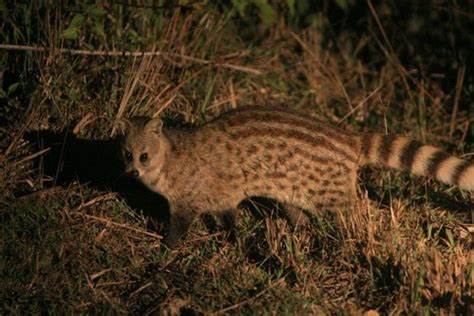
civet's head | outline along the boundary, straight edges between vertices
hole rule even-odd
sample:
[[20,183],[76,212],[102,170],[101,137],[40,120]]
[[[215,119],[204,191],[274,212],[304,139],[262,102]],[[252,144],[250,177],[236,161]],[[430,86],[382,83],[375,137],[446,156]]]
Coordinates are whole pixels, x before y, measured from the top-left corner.
[[121,147],[121,152],[125,166],[125,172],[131,176],[138,179],[143,177],[151,172],[155,171],[161,167],[164,161],[166,148],[166,140],[163,134],[163,124],[161,120],[157,118],[151,119],[144,117],[136,117],[129,119],[119,119],[116,125],[123,134],[123,139]]

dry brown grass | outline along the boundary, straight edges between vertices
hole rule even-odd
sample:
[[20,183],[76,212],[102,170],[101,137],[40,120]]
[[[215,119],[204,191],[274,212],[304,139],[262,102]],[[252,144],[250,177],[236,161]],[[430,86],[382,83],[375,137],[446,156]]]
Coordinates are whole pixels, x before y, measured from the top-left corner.
[[[252,43],[239,39],[237,26],[211,10],[186,12],[176,9],[164,17],[165,25],[156,42],[145,46],[148,52],[160,51],[164,55],[132,58],[72,55],[51,51],[26,55],[37,71],[36,85],[20,115],[6,125],[0,153],[0,215],[2,219],[0,311],[16,313],[39,312],[75,312],[190,313],[355,314],[376,310],[383,314],[427,313],[456,314],[466,312],[472,293],[473,277],[471,195],[422,179],[409,179],[405,174],[366,170],[361,175],[360,203],[347,212],[320,212],[309,229],[292,229],[285,220],[274,215],[262,217],[253,209],[239,215],[236,241],[231,243],[199,221],[177,251],[165,251],[161,244],[161,221],[156,225],[149,213],[162,219],[165,207],[113,168],[116,164],[112,137],[115,118],[133,115],[165,116],[176,124],[200,124],[227,109],[250,104],[284,105],[353,130],[373,130],[409,133],[422,140],[446,145],[458,153],[473,151],[469,133],[473,120],[466,106],[464,88],[472,76],[466,67],[456,71],[456,82],[446,88],[436,75],[424,76],[413,65],[405,66],[386,39],[388,31],[378,26],[359,37],[349,31],[340,33],[329,45],[324,45],[326,21],[321,16],[320,25],[302,31],[291,28],[282,20],[267,30],[259,42]],[[135,27],[146,36],[153,37],[153,32],[146,29],[147,10],[137,9],[130,18],[140,21]],[[383,52],[372,64],[362,57],[375,46]],[[85,36],[77,44],[88,43]]]

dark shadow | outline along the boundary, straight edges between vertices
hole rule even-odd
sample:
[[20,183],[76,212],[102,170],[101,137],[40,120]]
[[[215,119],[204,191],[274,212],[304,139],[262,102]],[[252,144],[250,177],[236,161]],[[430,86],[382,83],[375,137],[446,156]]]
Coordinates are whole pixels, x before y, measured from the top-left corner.
[[[376,294],[370,294],[366,297],[362,296],[358,297],[363,302],[370,302],[370,305],[365,306],[369,309],[376,308],[383,314],[387,314],[393,308],[392,304],[394,303],[392,300],[400,290],[403,285],[403,278],[404,272],[402,266],[391,258],[385,259],[375,256],[367,258],[361,254],[358,258],[358,262],[369,271],[372,272],[372,279],[377,290]],[[435,295],[428,301],[425,297],[421,300],[427,305],[432,305],[438,308],[449,308],[450,303],[453,302],[454,291],[452,292],[447,292]],[[472,302],[472,298],[464,296],[455,308],[457,315],[472,315],[468,311]],[[363,287],[367,280],[363,279],[359,280],[356,279],[355,282],[360,282],[360,286]]]
[[[149,190],[138,181],[126,176],[123,172],[123,164],[119,154],[120,142],[118,138],[103,140],[82,139],[67,131],[55,132],[43,130],[29,132],[24,137],[31,145],[34,153],[48,148],[50,150],[38,158],[34,162],[42,177],[50,179],[45,185],[52,187],[58,185],[67,187],[74,182],[95,187],[100,190],[115,192],[119,194],[131,208],[143,213],[148,219],[149,229],[156,230],[169,221],[169,205],[165,198]],[[268,216],[280,216],[276,202],[269,199],[259,198],[252,198],[242,202],[238,207],[247,209],[258,219],[262,219]],[[212,216],[203,216],[207,228],[212,232],[218,229]],[[16,192],[20,197],[28,192]]]
[[119,139],[101,140],[93,140],[81,139],[70,133],[66,132],[57,133],[49,131],[33,131],[26,134],[24,138],[33,146],[33,150],[37,151],[49,148],[48,152],[42,155],[35,161],[36,167],[45,177],[51,178],[50,186],[60,185],[67,186],[76,181],[82,184],[93,186],[101,190],[116,192],[125,199],[126,203],[132,208],[141,212],[150,219],[151,228],[155,228],[156,224],[166,222],[169,218],[169,207],[165,198],[149,190],[140,183],[126,176],[123,172],[123,166],[119,154]]
[[259,220],[262,220],[268,217],[275,218],[282,216],[282,211],[279,206],[277,201],[269,198],[259,197],[255,196],[244,200],[237,206],[241,209],[245,209],[251,212],[252,216]]
[[[393,302],[391,298],[394,293],[398,293],[403,283],[403,275],[404,271],[401,265],[393,260],[393,258],[382,259],[376,256],[373,256],[369,258],[359,253],[357,261],[361,266],[371,272],[371,279],[377,290],[376,292],[360,291],[357,295],[357,299],[365,305],[367,309],[371,309],[376,308],[384,314],[391,310]],[[361,278],[356,278],[354,281],[357,287],[364,288],[367,282],[366,276]],[[357,271],[353,272],[357,275]]]
[[[295,272],[288,267],[283,267],[283,264],[279,258],[271,253],[266,237],[267,229],[265,225],[259,225],[254,228],[252,236],[246,240],[244,245],[245,249],[245,254],[249,262],[256,264],[270,274],[273,274],[284,269],[286,275],[295,280],[296,276]],[[282,217],[285,218],[281,205],[275,200],[268,198],[254,196],[244,200],[239,204],[239,208],[249,211],[256,221],[263,221],[269,217],[273,219]]]
[[436,206],[451,212],[455,212],[465,214],[470,214],[470,210],[474,209],[474,204],[464,201],[459,201],[455,198],[443,192],[428,191],[429,203],[434,206]]
[[[459,192],[455,192],[451,195],[446,193],[432,190],[429,186],[425,189],[425,185],[420,185],[416,191],[416,196],[422,197],[426,194],[428,198],[411,199],[411,203],[416,206],[421,206],[427,203],[433,207],[438,207],[453,213],[470,214],[470,210],[474,209],[474,204],[461,198]],[[367,191],[369,199],[373,201],[380,201],[381,205],[388,208],[391,202],[391,198],[389,192],[382,193],[381,187],[377,187],[370,183],[371,174],[380,174],[376,169],[364,168],[364,170],[360,173],[361,177],[362,188]],[[400,198],[414,195],[410,192],[407,185],[406,188],[400,187],[393,188],[392,197],[396,197]],[[417,181],[416,177],[409,177],[406,175],[399,175],[407,178],[407,181]]]

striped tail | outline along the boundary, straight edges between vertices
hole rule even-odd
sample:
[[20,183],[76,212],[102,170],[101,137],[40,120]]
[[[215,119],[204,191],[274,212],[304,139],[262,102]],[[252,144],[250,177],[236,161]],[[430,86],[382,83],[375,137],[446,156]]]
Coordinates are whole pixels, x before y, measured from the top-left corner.
[[419,142],[403,136],[374,134],[365,134],[362,138],[361,144],[363,159],[362,165],[376,165],[405,170],[417,175],[431,177],[445,183],[458,186],[459,188],[473,192],[474,190],[474,164],[470,162],[451,155],[438,148],[423,144]]

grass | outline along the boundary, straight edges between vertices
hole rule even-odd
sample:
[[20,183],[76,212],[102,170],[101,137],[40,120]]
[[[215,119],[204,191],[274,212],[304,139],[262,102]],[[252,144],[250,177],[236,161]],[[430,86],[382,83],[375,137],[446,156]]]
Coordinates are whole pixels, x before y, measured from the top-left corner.
[[[0,208],[1,225],[0,252],[0,312],[5,313],[90,313],[253,314],[362,314],[371,310],[384,314],[467,314],[472,300],[473,269],[471,228],[472,196],[466,192],[402,173],[377,170],[362,170],[359,204],[346,212],[319,212],[308,229],[294,229],[272,209],[257,204],[238,215],[236,242],[228,242],[220,232],[212,229],[212,217],[195,223],[189,235],[176,251],[166,251],[160,242],[166,218],[166,202],[122,175],[112,126],[116,117],[135,115],[163,115],[171,125],[201,124],[226,109],[251,104],[283,105],[351,130],[407,133],[420,140],[439,145],[468,159],[472,154],[472,101],[474,76],[467,64],[471,51],[459,43],[472,43],[472,33],[459,31],[473,24],[467,10],[445,3],[416,8],[430,14],[413,16],[405,22],[396,18],[403,9],[390,2],[365,11],[333,17],[324,10],[316,11],[312,27],[298,27],[282,18],[270,26],[250,23],[228,8],[210,5],[154,9],[121,4],[61,5],[37,1],[30,5],[5,6],[1,43],[99,51],[159,51],[163,54],[146,58],[73,54],[49,50],[41,52],[1,50],[3,107],[0,113]],[[455,23],[438,24],[448,15]],[[450,48],[459,54],[457,59],[448,54]]]

